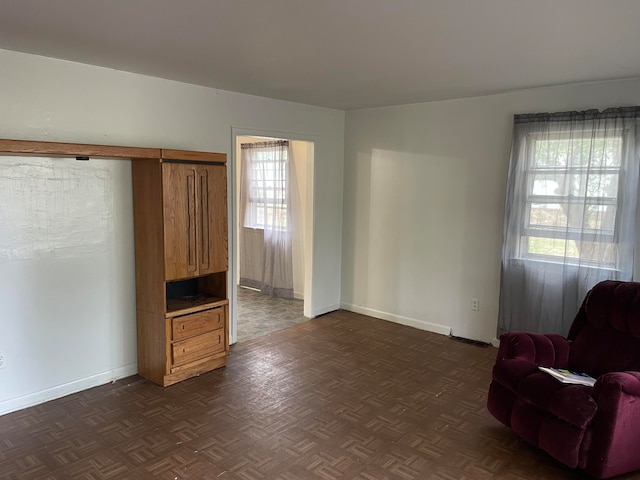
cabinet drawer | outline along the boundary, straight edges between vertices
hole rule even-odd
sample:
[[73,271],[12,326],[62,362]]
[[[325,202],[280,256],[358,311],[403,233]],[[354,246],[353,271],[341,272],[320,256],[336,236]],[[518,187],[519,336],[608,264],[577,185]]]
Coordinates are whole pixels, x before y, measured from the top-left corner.
[[222,307],[173,318],[172,323],[172,340],[180,340],[224,327],[225,323],[225,319],[224,308]]
[[215,331],[206,333],[183,341],[177,342],[172,345],[173,365],[179,365],[191,362],[201,358],[221,352],[225,349],[224,329],[220,329]]

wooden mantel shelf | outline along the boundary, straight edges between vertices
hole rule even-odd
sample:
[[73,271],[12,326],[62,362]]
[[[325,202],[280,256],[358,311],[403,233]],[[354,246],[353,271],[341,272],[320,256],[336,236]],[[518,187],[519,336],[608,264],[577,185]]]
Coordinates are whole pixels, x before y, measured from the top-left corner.
[[156,148],[146,148],[83,144],[50,142],[16,140],[0,139],[0,154],[17,155],[21,154],[40,155],[63,156],[77,156],[98,158],[102,157],[109,158],[144,159],[152,158],[157,159],[161,158],[161,150]]
[[204,162],[226,163],[226,154],[218,153],[191,151],[154,148],[131,147],[100,145],[20,140],[0,139],[0,155],[31,155],[77,157],[104,158],[145,159],[153,159],[161,161],[165,159],[179,159],[187,161]]

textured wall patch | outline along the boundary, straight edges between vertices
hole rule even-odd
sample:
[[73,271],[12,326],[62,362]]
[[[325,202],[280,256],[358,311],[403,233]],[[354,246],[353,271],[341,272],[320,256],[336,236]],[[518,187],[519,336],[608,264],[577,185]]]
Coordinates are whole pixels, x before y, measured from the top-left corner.
[[113,228],[113,210],[110,160],[94,160],[83,162],[65,158],[4,157],[0,163],[0,262],[15,260],[48,257],[71,257],[92,255],[104,253],[108,236]]

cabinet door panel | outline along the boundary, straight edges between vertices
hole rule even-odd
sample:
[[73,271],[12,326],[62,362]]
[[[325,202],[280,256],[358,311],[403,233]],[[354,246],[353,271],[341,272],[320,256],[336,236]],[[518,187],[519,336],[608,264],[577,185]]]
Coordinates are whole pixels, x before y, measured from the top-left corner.
[[210,207],[209,194],[209,171],[205,168],[198,168],[198,214],[197,219],[198,241],[198,268],[200,273],[207,273],[211,267],[211,260],[210,256],[211,250],[209,246],[211,241],[210,234],[210,230],[209,211]]
[[163,203],[165,247],[165,277],[167,281],[191,277],[197,275],[197,245],[198,241],[196,224],[197,218],[197,172],[194,165],[182,164],[163,163]]
[[226,166],[208,165],[199,167],[198,172],[199,201],[198,205],[199,213],[199,260],[198,267],[199,275],[203,275],[216,272],[226,271],[228,267],[227,244],[227,191]]

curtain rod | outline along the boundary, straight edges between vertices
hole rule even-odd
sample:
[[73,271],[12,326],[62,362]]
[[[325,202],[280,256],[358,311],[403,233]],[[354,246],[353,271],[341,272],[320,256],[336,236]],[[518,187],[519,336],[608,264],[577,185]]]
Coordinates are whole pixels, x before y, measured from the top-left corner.
[[244,149],[247,148],[259,148],[279,146],[289,146],[289,140],[277,140],[275,141],[270,141],[251,143],[242,143],[240,147]]

